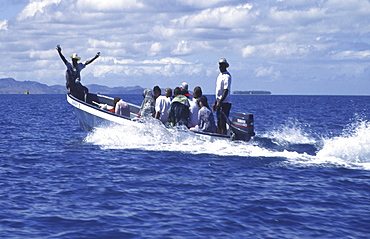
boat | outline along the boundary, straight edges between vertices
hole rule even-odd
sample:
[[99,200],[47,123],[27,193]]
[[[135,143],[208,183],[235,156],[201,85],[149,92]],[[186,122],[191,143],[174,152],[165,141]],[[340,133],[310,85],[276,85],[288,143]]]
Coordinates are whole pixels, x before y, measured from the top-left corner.
[[[76,98],[71,94],[67,93],[67,101],[74,108],[79,125],[84,131],[90,131],[95,128],[107,126],[114,124],[126,126],[133,126],[131,125],[146,123],[141,119],[137,117],[140,110],[140,106],[127,102],[130,107],[130,117],[123,116],[110,112],[108,109],[113,107],[114,98],[105,95],[89,93],[86,99],[86,102]],[[231,121],[228,117],[227,119],[228,131],[227,135],[223,135],[216,133],[194,131],[186,130],[198,137],[204,139],[222,139],[248,141],[255,135],[254,130],[254,119],[253,114],[241,113],[234,113]]]

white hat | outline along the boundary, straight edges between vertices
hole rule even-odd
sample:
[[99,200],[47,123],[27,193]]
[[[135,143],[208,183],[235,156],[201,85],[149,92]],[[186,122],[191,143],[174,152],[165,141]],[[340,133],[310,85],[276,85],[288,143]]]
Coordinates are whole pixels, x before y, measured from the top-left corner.
[[183,82],[180,87],[185,90],[188,90],[188,83],[184,82]]
[[220,64],[224,63],[228,66],[226,67],[229,67],[229,63],[227,62],[226,58],[220,58],[219,63]]
[[78,53],[72,53],[74,54],[70,55],[70,58],[75,59],[78,61],[82,59],[76,54]]

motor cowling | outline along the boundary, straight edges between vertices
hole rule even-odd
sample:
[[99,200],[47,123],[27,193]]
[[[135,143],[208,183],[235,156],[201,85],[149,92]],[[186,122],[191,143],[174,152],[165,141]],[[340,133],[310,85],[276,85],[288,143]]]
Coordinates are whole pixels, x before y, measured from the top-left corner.
[[240,140],[249,141],[251,137],[255,135],[254,130],[254,118],[253,114],[250,114],[237,112],[233,115],[232,119],[231,124],[232,131],[234,132],[234,139],[236,140]]

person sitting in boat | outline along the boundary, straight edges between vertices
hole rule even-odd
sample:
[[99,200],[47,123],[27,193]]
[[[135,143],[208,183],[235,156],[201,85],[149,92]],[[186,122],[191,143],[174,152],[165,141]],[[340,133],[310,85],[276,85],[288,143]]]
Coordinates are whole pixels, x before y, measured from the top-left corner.
[[187,82],[183,82],[180,87],[182,91],[182,94],[186,96],[187,97],[189,97],[191,95],[188,90],[188,84]]
[[198,116],[199,106],[198,101],[201,96],[202,96],[202,92],[201,87],[198,86],[194,88],[193,94],[192,98],[191,96],[188,97],[190,106],[189,108],[190,112],[188,126],[189,128],[196,127],[194,126],[198,124]]
[[115,97],[113,103],[113,107],[109,110],[111,113],[115,113],[115,106],[116,106],[118,101],[122,99],[118,97]]
[[81,84],[81,76],[80,74],[81,70],[98,58],[100,56],[100,52],[97,53],[94,58],[88,60],[83,63],[77,63],[82,59],[76,54],[78,53],[73,53],[70,57],[72,60],[72,64],[66,60],[66,59],[62,53],[62,50],[59,44],[56,48],[60,57],[66,66],[67,67],[66,74],[66,88],[68,89],[68,93],[72,94],[72,95],[81,100],[86,101],[87,96],[88,92],[88,88],[86,87]]
[[187,126],[189,118],[189,102],[186,96],[183,95],[180,87],[176,87],[174,91],[175,96],[172,101],[170,106],[169,113],[168,125],[172,126],[176,126],[183,125]]
[[154,117],[155,111],[155,100],[150,89],[145,89],[142,94],[144,98],[144,99],[142,102],[140,110],[138,114],[138,117],[147,117],[149,116]]
[[207,97],[203,95],[199,99],[199,103],[200,109],[198,113],[198,124],[194,127],[189,129],[196,131],[207,132],[216,133],[217,131],[217,126],[216,128],[214,117],[208,103]]
[[[191,104],[193,103],[191,96],[191,95],[188,90],[188,84],[187,82],[183,82],[180,86],[181,90],[181,94],[187,97],[188,98],[189,106],[189,117],[187,125],[188,128],[195,126],[197,122],[197,114],[196,112],[196,116],[192,118],[194,111],[195,104]],[[198,107],[198,103],[196,103],[196,107]],[[192,120],[193,119],[195,120]]]
[[155,86],[153,89],[154,96],[155,100],[155,118],[161,120],[162,123],[167,123],[168,119],[168,112],[171,102],[172,90],[169,88],[166,89],[166,95],[161,95],[161,90],[159,86]]
[[123,101],[121,98],[117,97],[115,97],[114,100],[113,107],[110,111],[110,112],[118,114],[126,117],[130,117],[130,107],[127,102]]

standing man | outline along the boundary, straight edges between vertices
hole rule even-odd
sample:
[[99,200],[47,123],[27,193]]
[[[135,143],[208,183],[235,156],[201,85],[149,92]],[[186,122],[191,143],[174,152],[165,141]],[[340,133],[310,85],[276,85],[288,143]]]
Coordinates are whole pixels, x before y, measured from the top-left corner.
[[66,86],[69,92],[70,93],[77,98],[86,102],[88,90],[88,88],[82,85],[81,82],[81,78],[80,74],[81,70],[85,68],[86,66],[87,65],[91,63],[100,56],[100,52],[97,53],[95,57],[83,63],[77,63],[82,59],[76,54],[78,53],[73,53],[70,57],[72,60],[72,64],[66,60],[66,59],[62,53],[62,50],[59,44],[56,48],[60,57],[66,66],[67,67],[66,74]]
[[229,115],[231,107],[231,101],[230,97],[231,89],[231,82],[232,78],[230,73],[227,70],[229,64],[225,58],[221,58],[219,61],[219,67],[220,73],[217,78],[216,85],[216,99],[213,106],[213,111],[216,111],[217,121],[217,132],[220,134],[227,134],[226,125],[226,119]]

